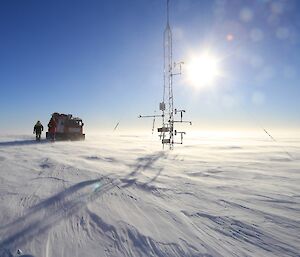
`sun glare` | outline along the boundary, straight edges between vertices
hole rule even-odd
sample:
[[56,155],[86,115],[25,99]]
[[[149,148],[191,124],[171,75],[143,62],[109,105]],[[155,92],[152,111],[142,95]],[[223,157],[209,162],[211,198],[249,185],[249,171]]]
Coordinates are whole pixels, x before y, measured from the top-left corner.
[[197,89],[201,89],[211,87],[213,86],[215,81],[220,74],[219,64],[219,60],[213,55],[207,52],[204,53],[199,55],[193,55],[187,63],[186,67],[187,79],[188,84],[192,86]]

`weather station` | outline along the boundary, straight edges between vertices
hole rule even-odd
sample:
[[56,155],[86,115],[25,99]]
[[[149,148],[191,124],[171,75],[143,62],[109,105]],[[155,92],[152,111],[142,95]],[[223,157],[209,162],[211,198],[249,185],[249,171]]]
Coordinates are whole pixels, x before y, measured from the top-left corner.
[[[158,133],[164,149],[165,145],[170,147],[168,149],[173,149],[175,144],[183,144],[183,136],[187,133],[183,131],[179,131],[175,129],[175,123],[187,123],[192,125],[192,122],[183,120],[183,115],[186,111],[182,109],[178,109],[174,108],[173,81],[174,76],[181,75],[182,73],[182,66],[185,62],[173,62],[172,35],[172,31],[170,26],[169,17],[169,0],[167,0],[167,20],[166,27],[164,31],[164,72],[163,95],[162,102],[159,103],[159,110],[162,114],[146,115],[139,115],[139,118],[153,118],[153,122],[152,133],[154,132],[156,118],[161,118],[161,126],[157,128]],[[180,136],[180,141],[176,141],[175,136]],[[176,120],[177,115],[180,115],[180,119]]]

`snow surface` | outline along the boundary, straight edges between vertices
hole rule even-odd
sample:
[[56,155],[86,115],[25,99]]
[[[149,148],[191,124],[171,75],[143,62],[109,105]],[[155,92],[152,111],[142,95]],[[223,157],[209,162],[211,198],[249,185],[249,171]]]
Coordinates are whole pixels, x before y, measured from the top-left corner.
[[89,137],[85,142],[58,142],[52,143],[44,141],[37,143],[30,137],[2,136],[0,142],[0,256],[10,256],[4,254],[5,249],[15,255],[19,248],[25,254],[47,257],[74,256],[205,256],[300,256],[300,139],[280,139],[278,143],[273,142],[264,135],[260,138],[231,137],[221,138],[198,136],[188,137],[184,145],[176,146],[174,151],[162,150],[157,138],[140,136],[120,135],[105,135],[97,137]]

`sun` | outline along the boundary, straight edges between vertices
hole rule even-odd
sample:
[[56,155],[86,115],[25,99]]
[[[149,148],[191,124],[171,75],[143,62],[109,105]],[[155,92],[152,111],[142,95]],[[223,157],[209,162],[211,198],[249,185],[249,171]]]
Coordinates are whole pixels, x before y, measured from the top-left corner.
[[202,89],[212,87],[217,78],[221,75],[219,64],[220,61],[212,54],[208,52],[204,52],[204,53],[197,55],[193,55],[186,64],[187,83],[197,89]]

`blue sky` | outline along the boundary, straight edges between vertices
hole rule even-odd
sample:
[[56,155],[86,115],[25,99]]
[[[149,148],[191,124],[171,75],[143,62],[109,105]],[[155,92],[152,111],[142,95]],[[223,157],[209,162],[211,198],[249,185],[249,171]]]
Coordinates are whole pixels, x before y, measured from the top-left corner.
[[[137,119],[138,114],[152,114],[162,97],[163,73],[163,57],[162,40],[166,17],[164,0],[121,0],[103,1],[97,0],[7,1],[0,2],[0,102],[1,132],[16,130],[26,133],[37,119],[47,123],[52,112],[72,113],[83,118],[88,129],[94,129],[99,131],[112,129],[119,120],[121,129],[151,129],[151,120],[146,121]],[[253,128],[259,123],[269,128],[300,128],[299,74],[300,62],[300,18],[299,14],[300,6],[296,0],[280,1],[264,0],[234,1],[218,0],[214,1],[182,0],[171,0],[170,17],[173,33],[174,59],[188,63],[191,55],[208,49],[221,59],[220,64],[223,75],[215,80],[213,87],[200,91],[189,85],[185,78],[185,73],[174,81],[175,106],[187,109],[187,118],[193,120],[195,129],[220,129]],[[228,35],[233,37],[228,41]]]

